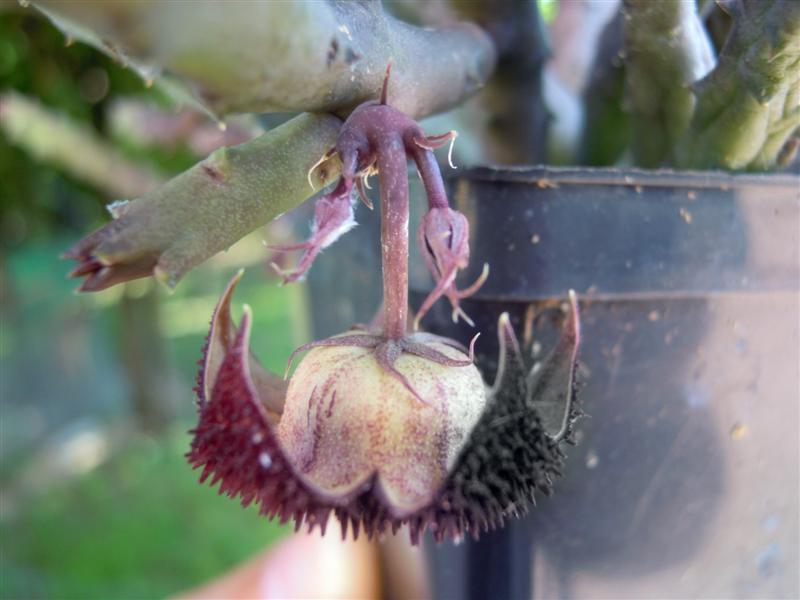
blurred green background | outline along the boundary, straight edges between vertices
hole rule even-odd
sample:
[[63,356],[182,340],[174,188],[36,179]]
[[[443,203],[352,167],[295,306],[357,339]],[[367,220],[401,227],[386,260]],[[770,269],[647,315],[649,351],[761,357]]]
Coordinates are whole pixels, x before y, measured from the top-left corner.
[[[64,160],[40,152],[20,133],[9,135],[9,113],[3,108],[0,149],[0,397],[2,401],[0,476],[0,597],[9,598],[150,598],[177,593],[216,576],[284,534],[283,529],[200,484],[184,458],[195,417],[193,388],[197,362],[214,305],[229,278],[240,266],[250,266],[237,294],[236,305],[251,304],[255,317],[253,345],[266,367],[280,372],[291,349],[308,338],[303,285],[281,287],[267,269],[261,231],[190,274],[171,295],[147,279],[86,296],[72,293],[77,284],[65,277],[72,266],[58,255],[109,218],[103,206],[117,197],[98,180],[90,183]],[[175,112],[164,94],[98,52],[69,41],[32,11],[5,4],[0,7],[0,89],[6,98],[10,89],[45,114],[115,150],[135,168],[162,178],[185,169],[216,144],[232,141],[203,116]],[[150,139],[145,115],[152,105],[162,123],[179,124],[172,139]],[[120,97],[136,108],[126,122],[117,107]],[[60,130],[47,125],[44,147],[53,147]],[[69,158],[80,161],[85,154],[76,147]],[[243,127],[234,134],[246,137],[250,129]],[[170,129],[157,124],[156,133]]]

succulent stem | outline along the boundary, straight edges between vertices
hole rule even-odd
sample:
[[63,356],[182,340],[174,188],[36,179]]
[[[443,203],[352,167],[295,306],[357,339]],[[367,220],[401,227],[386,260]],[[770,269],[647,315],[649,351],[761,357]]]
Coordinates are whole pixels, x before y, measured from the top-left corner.
[[703,26],[694,1],[666,2],[660,3],[643,0],[623,0],[624,51],[626,56],[625,77],[625,94],[631,121],[633,159],[637,166],[653,168],[663,164],[675,164],[674,148],[690,123],[695,104],[695,98],[690,85],[702,78],[714,67],[715,61],[710,41]]
[[[185,87],[204,105],[219,115],[247,112],[335,112],[343,116],[379,89],[385,65],[391,60],[394,66],[394,82],[405,91],[394,105],[415,117],[449,109],[482,87],[492,73],[497,57],[491,37],[472,24],[456,23],[436,28],[411,26],[388,15],[379,1],[344,2],[288,0],[281,2],[86,2],[82,0],[36,0],[32,3],[68,35],[91,44],[151,79],[162,71],[178,76],[181,87],[173,77],[170,88]],[[280,60],[263,59],[280,56]]]
[[[719,5],[734,17],[731,33],[720,53],[719,60],[713,71],[692,86],[697,99],[694,113],[688,129],[677,146],[678,166],[682,168],[767,169],[775,166],[782,151],[800,124],[796,90],[800,78],[800,2],[773,0],[758,2],[747,0],[730,0]],[[791,151],[792,142],[786,150]]]

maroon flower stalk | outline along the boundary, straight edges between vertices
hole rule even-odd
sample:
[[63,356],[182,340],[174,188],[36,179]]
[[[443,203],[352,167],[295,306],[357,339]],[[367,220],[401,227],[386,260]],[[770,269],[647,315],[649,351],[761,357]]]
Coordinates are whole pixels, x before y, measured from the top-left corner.
[[[337,154],[342,164],[342,177],[334,190],[317,201],[311,238],[301,244],[271,247],[278,250],[306,250],[297,268],[292,271],[284,271],[273,265],[286,282],[295,281],[304,276],[321,250],[354,226],[352,193],[354,185],[365,204],[370,205],[362,189],[366,180],[377,168],[381,191],[381,249],[384,293],[383,326],[381,330],[340,336],[303,345],[297,352],[323,346],[351,346],[371,349],[382,368],[404,384],[419,400],[423,400],[405,376],[393,367],[400,354],[407,353],[447,366],[467,366],[472,364],[472,352],[463,360],[451,358],[433,348],[421,336],[407,335],[408,291],[408,249],[409,191],[407,177],[407,158],[415,160],[428,196],[430,210],[421,223],[418,239],[429,268],[438,283],[423,304],[415,320],[415,329],[421,317],[440,296],[447,295],[454,306],[454,317],[462,313],[457,301],[474,293],[485,280],[486,273],[474,284],[465,290],[457,291],[454,282],[457,271],[466,267],[468,262],[468,224],[465,217],[449,208],[441,175],[432,150],[455,138],[454,132],[428,138],[415,121],[387,104],[389,66],[379,101],[366,102],[354,110],[342,127],[336,146],[324,155],[317,165]],[[450,340],[439,339],[443,343],[458,350],[462,347]]]

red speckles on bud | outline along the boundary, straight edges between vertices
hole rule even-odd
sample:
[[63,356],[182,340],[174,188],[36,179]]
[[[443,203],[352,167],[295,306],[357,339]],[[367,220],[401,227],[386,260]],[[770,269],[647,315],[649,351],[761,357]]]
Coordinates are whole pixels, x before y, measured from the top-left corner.
[[415,327],[437,299],[444,295],[448,297],[453,308],[453,316],[454,322],[460,316],[472,325],[470,318],[460,309],[459,300],[474,294],[484,283],[488,275],[488,265],[484,266],[483,273],[472,285],[463,290],[457,290],[455,282],[457,272],[467,267],[469,262],[469,225],[466,216],[448,207],[443,208],[432,208],[423,218],[418,229],[417,240],[419,248],[436,283],[433,289],[418,310],[415,320]]
[[[372,349],[352,346],[325,346],[312,349],[300,363],[290,382],[283,414],[277,432],[284,452],[305,482],[325,496],[345,499],[364,487],[372,488],[394,518],[403,518],[430,503],[443,484],[458,454],[483,411],[486,395],[481,375],[473,364],[456,367],[439,364],[417,356],[403,353],[393,365],[415,390],[414,394],[381,366]],[[432,342],[429,347],[455,360],[468,361],[463,353],[441,342]]]

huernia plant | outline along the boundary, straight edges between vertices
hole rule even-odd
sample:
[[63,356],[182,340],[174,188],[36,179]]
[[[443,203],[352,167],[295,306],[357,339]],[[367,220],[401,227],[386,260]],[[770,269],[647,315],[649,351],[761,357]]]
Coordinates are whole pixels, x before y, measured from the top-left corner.
[[[463,215],[451,209],[432,149],[451,140],[455,134],[427,137],[415,121],[387,103],[388,69],[380,100],[366,102],[354,110],[341,129],[336,145],[322,159],[339,155],[342,175],[334,190],[318,199],[311,238],[306,243],[282,248],[305,250],[297,269],[282,274],[287,282],[306,274],[317,253],[354,225],[352,193],[363,194],[364,179],[377,170],[380,188],[384,304],[379,327],[359,328],[302,346],[292,354],[307,351],[288,383],[258,367],[248,348],[251,317],[247,307],[238,328],[230,318],[230,302],[239,275],[229,285],[214,314],[198,384],[200,417],[188,459],[203,470],[201,479],[220,480],[220,492],[260,504],[262,513],[324,530],[332,513],[341,521],[343,536],[350,525],[355,535],[362,529],[370,536],[408,524],[413,543],[427,528],[437,540],[478,533],[501,524],[507,516],[524,512],[535,491],[548,491],[564,460],[560,447],[577,412],[572,403],[579,333],[577,305],[573,294],[561,341],[533,377],[525,367],[508,316],[502,316],[498,327],[501,353],[495,384],[488,388],[473,361],[473,340],[469,351],[453,340],[415,330],[420,318],[441,295],[451,300],[454,318],[465,315],[458,302],[478,290],[487,273],[463,291],[455,288],[456,273],[468,265],[469,224]],[[408,237],[409,203],[407,159],[417,164],[430,207],[419,226],[418,243],[437,284],[418,311],[412,332],[408,326]],[[561,411],[555,427],[546,427],[536,409],[540,403]]]

